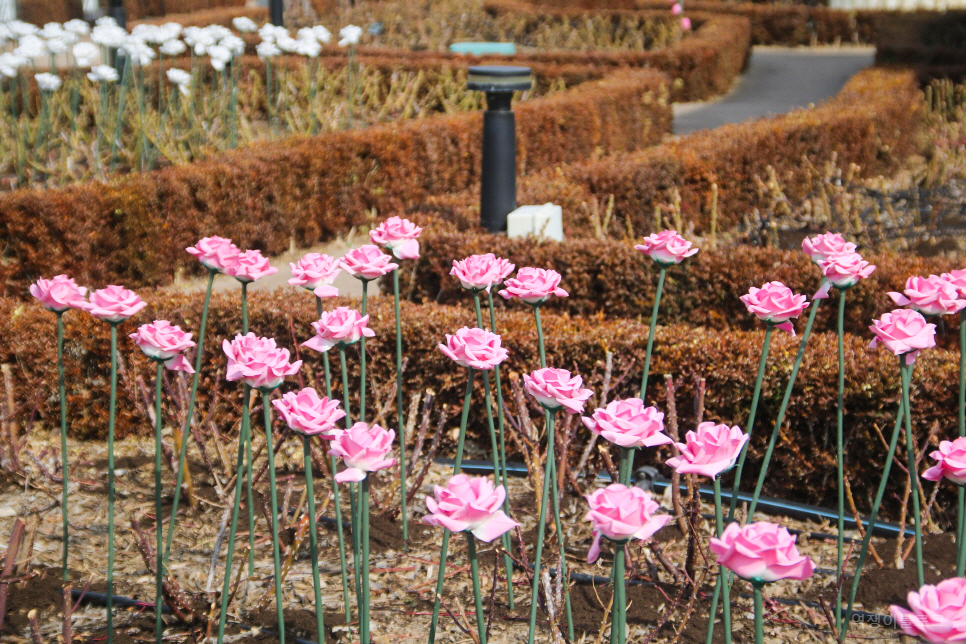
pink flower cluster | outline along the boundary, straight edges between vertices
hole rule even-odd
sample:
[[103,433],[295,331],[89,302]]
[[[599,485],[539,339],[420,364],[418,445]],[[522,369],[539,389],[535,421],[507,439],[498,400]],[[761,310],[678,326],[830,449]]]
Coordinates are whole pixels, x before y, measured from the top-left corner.
[[949,644],[966,642],[966,579],[959,577],[944,580],[935,585],[926,585],[907,595],[908,610],[896,605],[890,606],[890,612],[900,629],[906,634],[933,644]]
[[357,311],[348,307],[339,307],[331,311],[324,312],[318,321],[312,323],[312,327],[316,331],[316,335],[301,345],[320,352],[325,352],[333,347],[344,348],[358,342],[364,337],[374,337],[375,333],[368,327],[369,315],[363,316]]
[[938,481],[944,478],[959,486],[966,486],[966,437],[959,437],[952,441],[941,441],[938,450],[931,452],[930,457],[937,461],[935,465],[922,473],[922,477],[927,480]]
[[202,238],[195,245],[186,249],[189,253],[198,258],[201,263],[211,271],[225,274],[234,277],[240,282],[249,283],[275,273],[279,270],[271,266],[268,259],[257,250],[250,250],[242,251],[229,239],[215,236]]
[[931,275],[927,277],[910,277],[907,281],[903,293],[889,292],[889,297],[897,304],[901,306],[908,306],[926,316],[933,316],[959,313],[966,305],[966,300],[957,286],[943,276]]
[[463,288],[472,291],[489,291],[492,287],[503,283],[516,267],[506,259],[496,257],[492,252],[481,255],[473,255],[459,261],[454,260],[450,275],[455,276],[460,282]]
[[623,448],[653,447],[672,443],[671,439],[664,434],[664,414],[653,407],[645,407],[643,401],[637,398],[611,401],[606,407],[596,409],[591,417],[582,417],[582,422],[590,431],[601,436],[610,442]]
[[790,534],[785,527],[766,522],[744,524],[730,523],[719,538],[711,538],[709,548],[717,557],[718,563],[732,571],[739,577],[755,583],[767,583],[785,579],[805,579],[811,577],[814,571],[814,563],[807,557],[800,554],[796,545],[796,538]]
[[375,229],[370,231],[370,239],[372,243],[392,251],[397,259],[419,259],[419,244],[417,239],[422,229],[408,220],[394,216],[383,222]]
[[339,260],[331,256],[317,253],[308,253],[295,264],[290,263],[293,277],[288,280],[288,284],[302,287],[313,292],[318,298],[326,298],[337,297],[339,293],[338,289],[332,285],[341,270],[341,265]]
[[618,482],[593,492],[585,497],[589,507],[585,519],[591,522],[594,538],[593,543],[588,553],[588,562],[592,563],[599,558],[601,537],[605,537],[618,543],[631,539],[646,540],[672,519],[671,515],[655,515],[660,506],[652,499],[651,494],[636,487],[626,487]]
[[552,296],[567,297],[568,293],[560,287],[561,275],[554,270],[526,267],[519,270],[516,278],[507,279],[504,284],[505,288],[498,293],[505,299],[518,299],[534,306],[542,304]]
[[136,293],[118,285],[111,285],[93,292],[90,296],[90,301],[86,309],[96,318],[115,324],[125,321],[147,306]]
[[194,369],[182,354],[184,350],[194,346],[191,333],[185,333],[179,326],[173,325],[164,320],[157,320],[152,323],[140,326],[137,331],[129,336],[148,357],[163,362],[168,369],[176,371],[182,371],[190,374],[194,373]]
[[695,255],[699,249],[692,249],[692,242],[686,240],[674,230],[666,230],[659,233],[650,235],[644,239],[642,244],[636,245],[635,249],[645,254],[662,266],[669,266],[681,263],[685,258]]
[[582,388],[583,382],[581,376],[574,376],[567,370],[551,368],[544,368],[524,376],[524,386],[527,392],[532,396],[545,408],[552,411],[564,410],[572,414],[580,413],[583,409],[586,401],[592,394],[591,390]]
[[748,294],[740,297],[749,312],[754,314],[760,319],[790,334],[795,335],[794,327],[790,320],[798,318],[808,305],[806,295],[798,295],[779,281],[772,281],[759,288],[751,287]]
[[339,401],[319,396],[315,389],[308,387],[296,392],[287,392],[279,399],[272,401],[273,406],[281,413],[288,426],[293,430],[307,436],[320,435],[323,439],[332,440],[339,431],[334,425],[345,416],[345,412],[340,407]]
[[745,444],[750,438],[737,426],[728,427],[724,424],[716,424],[712,422],[701,422],[695,430],[687,433],[685,443],[675,443],[681,455],[667,459],[667,465],[682,474],[695,474],[709,477],[713,479],[732,468],[735,464]]
[[336,482],[361,482],[370,473],[394,466],[397,459],[390,458],[395,432],[376,425],[370,425],[363,422],[357,422],[348,429],[337,433],[331,442],[329,454],[343,459],[346,469],[335,475]]
[[935,347],[935,325],[927,323],[926,319],[919,312],[907,309],[897,309],[891,312],[883,314],[880,320],[873,320],[873,324],[869,327],[876,336],[870,343],[871,348],[881,343],[890,351],[897,356],[905,356],[906,364],[912,365],[922,349]]
[[76,284],[74,280],[66,275],[58,275],[49,280],[41,278],[29,287],[30,294],[40,301],[45,308],[56,313],[62,313],[70,309],[86,310],[89,306],[85,298],[87,289]]
[[352,276],[365,281],[371,281],[390,273],[399,266],[391,262],[392,258],[377,247],[377,246],[369,244],[351,250],[341,259],[341,267]]

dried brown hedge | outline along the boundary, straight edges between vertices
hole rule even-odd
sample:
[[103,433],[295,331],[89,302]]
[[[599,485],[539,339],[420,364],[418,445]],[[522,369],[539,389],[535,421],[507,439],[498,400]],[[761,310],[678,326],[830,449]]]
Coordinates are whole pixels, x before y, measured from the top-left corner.
[[[39,276],[67,272],[87,284],[118,282],[134,286],[168,283],[178,267],[198,268],[182,250],[202,236],[216,234],[233,237],[239,244],[276,254],[295,244],[308,245],[335,237],[361,221],[373,207],[382,212],[403,207],[431,195],[464,190],[479,181],[481,113],[470,113],[388,125],[315,137],[295,137],[245,148],[208,161],[120,178],[107,184],[97,182],[55,190],[23,190],[0,196],[0,236],[7,240],[6,259],[0,270],[6,294],[23,297],[29,284]],[[666,76],[650,70],[626,70],[567,91],[521,104],[516,108],[520,164],[535,170],[595,156],[601,151],[628,151],[654,143],[669,129],[670,113],[666,95]]]
[[710,230],[712,183],[718,184],[717,230],[730,230],[756,209],[767,213],[771,206],[770,196],[760,194],[754,178],[767,178],[769,166],[774,169],[786,196],[792,201],[803,199],[814,187],[814,175],[807,168],[820,168],[835,158],[840,165],[857,164],[863,177],[891,171],[913,148],[922,123],[922,100],[915,72],[868,69],[853,77],[835,98],[815,108],[795,111],[784,115],[699,132],[630,154],[608,156],[594,161],[565,167],[561,172],[532,175],[521,182],[521,203],[556,201],[564,181],[576,186],[565,193],[573,200],[564,204],[574,228],[589,229],[588,204],[594,200],[604,205],[612,195],[615,202],[612,232],[619,234],[631,228],[639,235],[654,228],[654,206],[672,203],[672,189],[680,190],[684,222],[702,234]]
[[[690,326],[659,327],[652,366],[649,401],[663,408],[663,374],[673,374],[679,382],[678,408],[683,429],[691,424],[694,377],[707,378],[706,418],[737,424],[745,422],[762,341],[762,332],[718,331]],[[788,412],[767,492],[813,502],[830,502],[832,487],[837,362],[834,333],[814,334]],[[885,350],[867,350],[868,334],[847,337],[846,415],[848,467],[859,506],[865,506],[885,454],[872,427],[891,427],[899,393],[897,360]],[[595,393],[589,407],[597,404],[606,352],[614,353],[612,397],[629,397],[636,393],[648,327],[642,323],[548,314],[544,316],[549,363],[582,374]],[[0,350],[4,362],[14,364],[16,398],[24,420],[35,406],[41,425],[54,426],[57,416],[54,316],[35,303],[24,304],[10,299],[0,301]],[[108,326],[83,313],[69,312],[66,318],[66,360],[71,432],[78,437],[103,436],[107,422]],[[432,387],[440,404],[459,405],[466,374],[434,348],[446,333],[474,323],[469,307],[405,305],[403,329],[408,365],[405,385],[408,392]],[[126,335],[139,323],[162,317],[193,331],[197,328],[202,296],[147,295],[150,306],[120,330],[123,373],[120,384],[118,434],[150,433],[150,420],[138,410],[141,382],[149,386],[154,370]],[[938,349],[925,352],[917,363],[913,387],[913,418],[919,435],[938,422],[941,437],[951,436],[955,429],[958,353]],[[226,433],[237,420],[240,387],[222,380],[226,361],[220,351],[220,339],[234,335],[240,325],[236,293],[213,298],[199,400],[200,414],[207,414],[214,389],[227,396],[214,406],[213,419]],[[288,291],[251,297],[252,329],[289,347],[308,338],[315,305],[305,292]],[[760,405],[749,471],[755,471],[797,350],[797,340],[776,333]],[[370,390],[370,410],[388,397],[393,370],[394,334],[391,298],[375,297],[370,310],[376,336],[368,345],[374,385]],[[536,367],[536,336],[531,313],[522,305],[499,311],[499,325],[511,358],[503,370],[505,382]],[[471,431],[479,439],[483,430],[482,392],[476,391]],[[304,352],[303,377],[311,383],[322,362],[316,353]],[[577,455],[588,435],[578,427],[571,454]],[[663,462],[669,454],[658,449],[644,455],[641,460]],[[352,382],[357,382],[358,356],[350,350]],[[459,419],[451,408],[449,430]],[[298,386],[294,380],[285,385],[285,391]]]
[[169,16],[173,18],[173,14],[188,14],[226,8],[242,8],[246,6],[246,0],[123,0],[128,20],[139,20],[147,18]]
[[[412,301],[451,304],[470,299],[449,274],[453,260],[490,251],[518,265],[551,268],[563,274],[562,285],[570,294],[568,298],[553,298],[545,307],[555,312],[586,316],[604,315],[609,318],[636,318],[647,323],[653,303],[658,272],[654,264],[634,248],[632,242],[575,238],[559,243],[473,233],[427,231],[422,234],[420,257],[411,271],[402,273],[401,293],[411,294]],[[743,246],[739,248],[705,249],[667,272],[660,321],[722,329],[760,330],[761,322],[748,313],[738,298],[751,288],[776,279],[811,298],[820,285],[820,273],[802,252]],[[898,254],[879,254],[866,256],[878,269],[848,292],[846,326],[849,333],[866,334],[872,319],[896,307],[885,293],[902,290],[908,276],[938,274],[963,267],[963,261]],[[816,330],[834,329],[833,307],[825,303],[816,319]],[[959,325],[952,315],[946,320],[950,342],[956,343],[953,332]],[[390,292],[391,282],[384,282],[383,291]]]
[[248,6],[226,7],[201,10],[188,13],[170,13],[138,20],[137,23],[155,24],[159,25],[168,22],[176,22],[184,26],[197,26],[202,27],[210,25],[218,25],[230,28],[235,17],[248,17],[257,23],[266,22],[268,18],[268,10],[264,7],[249,7]]
[[83,17],[83,9],[81,0],[17,0],[17,15],[18,19],[34,24],[39,25],[54,21],[61,22]]

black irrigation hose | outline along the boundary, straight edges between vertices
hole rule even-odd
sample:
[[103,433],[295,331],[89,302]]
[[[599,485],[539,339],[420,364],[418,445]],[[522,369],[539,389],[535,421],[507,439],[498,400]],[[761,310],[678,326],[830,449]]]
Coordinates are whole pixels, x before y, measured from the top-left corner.
[[[72,589],[72,598],[83,603],[91,603],[101,605],[106,605],[107,599],[107,595],[102,593],[88,592],[78,589]],[[154,603],[140,601],[117,595],[112,595],[113,606],[136,608],[142,608],[154,610]],[[293,637],[292,640],[297,644],[317,644],[315,641]],[[162,608],[163,613],[170,614],[171,610],[166,604]],[[274,634],[274,631],[267,629],[260,629],[262,633]],[[243,628],[250,630],[254,628],[243,624],[238,624]]]
[[[802,520],[837,520],[838,515],[837,511],[810,505],[768,497],[760,496],[758,505],[758,509],[763,512],[788,516]],[[662,494],[670,485],[670,481],[659,474],[655,468],[646,467],[638,469],[635,473],[635,479],[657,494]],[[493,472],[492,462],[478,460],[463,460],[462,469],[468,472],[481,474]],[[897,537],[900,532],[900,525],[889,522],[876,522],[872,534],[883,537]],[[527,473],[526,466],[519,463],[506,463],[507,474],[524,477]],[[699,489],[701,495],[707,499],[714,499],[713,487],[701,485]],[[733,494],[732,489],[721,489],[722,502],[729,502]],[[855,529],[857,525],[853,517],[846,516],[844,520],[847,529]],[[738,501],[750,504],[752,498],[751,494],[739,492]],[[906,527],[904,532],[905,536],[915,536],[914,529]],[[440,464],[453,464],[453,459],[435,459]],[[599,473],[598,478],[609,480],[607,473]],[[825,534],[810,533],[817,538],[826,538]],[[868,519],[862,520],[863,528],[868,527]],[[835,539],[835,534],[827,537]]]

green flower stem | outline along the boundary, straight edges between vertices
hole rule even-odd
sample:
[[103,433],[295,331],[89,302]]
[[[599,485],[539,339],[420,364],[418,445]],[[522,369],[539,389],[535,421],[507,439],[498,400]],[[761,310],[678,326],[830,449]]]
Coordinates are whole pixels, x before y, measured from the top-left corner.
[[[303,447],[306,484],[310,533],[310,556],[312,567],[317,626],[317,642],[325,643],[324,610],[321,595],[321,586],[318,559],[318,554],[316,506],[311,454],[310,437],[306,435],[303,439]],[[344,563],[344,551],[342,551],[342,560]]]
[[538,350],[539,352],[541,369],[546,368],[547,366],[544,336],[540,311],[540,304],[534,305],[533,306],[538,337]]
[[770,462],[784,418],[787,408],[804,356],[808,340],[810,336],[815,317],[822,301],[813,299],[813,307],[804,331],[797,356],[774,424],[773,431],[771,435],[748,513],[748,518],[753,517],[764,482]]
[[755,630],[755,644],[762,644],[764,637],[764,626],[763,622],[764,614],[762,584],[752,582],[754,597],[755,621],[754,632]]
[[487,640],[486,633],[486,629],[480,583],[478,560],[475,538],[471,531],[464,532],[466,537],[468,549],[468,555],[470,562],[474,595],[476,619],[478,634],[478,640],[479,644],[486,644]]
[[901,355],[900,360],[900,371],[902,378],[902,395],[905,421],[906,449],[908,456],[908,468],[910,480],[910,491],[913,503],[913,510],[915,533],[915,546],[918,587],[925,585],[922,542],[921,518],[918,485],[918,477],[915,453],[915,441],[912,429],[911,418],[910,390],[912,366],[906,363],[906,355]]
[[367,474],[360,484],[360,516],[362,524],[362,548],[361,575],[363,587],[361,595],[363,600],[360,612],[360,641],[364,644],[370,644],[370,574],[369,570],[370,556],[370,510],[369,506],[370,490],[370,475]]
[[889,445],[888,453],[883,468],[882,478],[873,504],[871,513],[865,528],[865,534],[854,574],[847,607],[840,631],[839,642],[845,643],[848,630],[851,624],[854,603],[863,568],[865,563],[880,507],[884,496],[896,450],[899,436],[902,425],[904,404],[900,403],[892,436]]
[[[62,581],[66,584],[69,580],[68,567],[69,533],[68,510],[69,472],[67,440],[67,423],[66,416],[67,406],[63,355],[64,351],[64,332],[63,311],[57,313],[57,345],[58,379],[60,403],[61,439],[62,508],[61,506],[62,526]],[[160,515],[157,520],[160,525]]]
[[115,492],[114,471],[114,441],[117,393],[117,327],[120,322],[110,322],[111,360],[110,393],[108,439],[108,563],[106,586],[107,644],[113,644],[114,635],[113,620],[113,577],[115,548],[114,543],[115,526],[114,521]]
[[231,94],[229,111],[230,113],[230,146],[233,150],[237,145],[237,135],[238,121],[237,112],[239,76],[239,64],[236,64],[236,58],[233,54],[230,61],[231,71],[231,83],[230,90]]
[[[350,482],[350,517],[352,529],[353,566],[357,605],[357,609],[361,609],[361,590],[359,565],[361,549],[360,550],[361,539],[356,489],[356,485]],[[340,357],[343,393],[343,403],[345,414],[345,427],[347,431],[352,425],[350,409],[350,394],[348,384],[348,373],[346,364],[345,347],[340,345],[338,348]],[[346,624],[351,622],[350,613],[346,611]]]
[[656,327],[657,318],[665,280],[667,267],[663,265],[660,265],[659,277],[651,316],[649,332],[646,348],[644,371],[643,372],[640,391],[640,399],[644,400],[646,394],[653,346]]
[[613,564],[614,593],[613,600],[611,632],[611,644],[624,644],[626,637],[626,591],[625,568],[625,542],[616,542]]
[[841,632],[842,602],[842,577],[844,557],[844,535],[845,501],[844,478],[844,397],[845,375],[844,334],[844,319],[847,289],[840,289],[837,326],[838,363],[837,432],[836,436],[837,444],[838,508],[837,539],[837,564],[836,569],[837,591],[837,598],[835,604],[835,612],[836,628]]
[[570,642],[574,641],[574,634],[572,612],[569,590],[569,577],[567,569],[564,534],[561,523],[559,497],[557,479],[556,462],[551,462],[552,470],[551,475],[552,483],[552,487],[551,491],[552,495],[554,518],[560,552],[561,568],[560,572],[561,576],[565,606],[565,612],[568,629],[568,638]]
[[225,572],[222,591],[217,643],[222,644],[223,640],[228,610],[229,599],[231,592],[231,574],[238,523],[240,503],[242,491],[242,481],[244,473],[245,454],[244,443],[249,442],[250,422],[250,410],[251,388],[245,383],[244,388],[242,408],[242,420],[239,437],[238,452],[236,466],[236,478],[229,536],[226,554]]
[[750,444],[758,407],[768,357],[770,350],[770,342],[774,327],[767,323],[759,364],[746,430],[750,438],[745,443],[741,450],[735,471],[735,476],[733,486],[734,492],[731,497],[729,507],[728,518],[730,522],[734,517],[737,506],[737,500],[742,478],[744,464]]
[[281,569],[278,520],[278,508],[273,443],[270,398],[269,392],[262,391],[262,401],[266,434],[266,453],[268,458],[271,498],[273,557],[274,566],[276,606],[278,617],[278,635],[280,644],[284,644],[285,640],[282,589]]
[[[396,375],[397,421],[400,445],[401,504],[402,526],[404,551],[408,551],[408,523],[407,500],[406,443],[406,431],[403,413],[402,352],[401,313],[400,304],[399,270],[397,266],[393,271],[396,343]],[[314,107],[314,93],[315,87],[313,66],[312,98]],[[314,111],[313,113],[313,129],[315,122]],[[492,431],[492,420],[490,424]]]
[[[966,437],[966,309],[960,312],[960,369],[958,419],[959,437]],[[959,555],[957,559],[957,576],[962,577],[966,571],[966,548],[963,543],[966,532],[966,489],[960,486],[958,490],[958,504],[959,520],[956,540],[959,550]]]
[[[494,478],[495,483],[506,486],[505,478],[501,481],[503,453],[498,444],[492,409],[492,395],[488,370],[482,374],[484,379],[485,406],[493,456]],[[506,554],[504,560],[507,574],[508,586],[508,602],[510,607],[514,606],[512,579],[512,559]],[[479,291],[474,291],[473,295],[478,328],[484,328]],[[510,541],[508,532],[501,535],[501,543],[505,552],[510,550]],[[508,502],[505,496],[504,503],[505,510],[508,514]],[[502,406],[502,395],[499,404]],[[501,427],[501,439],[502,437],[502,425]]]
[[187,413],[184,427],[181,433],[181,447],[176,484],[166,540],[163,562],[165,570],[169,560],[170,552],[177,516],[185,468],[186,455],[197,394],[202,362],[206,329],[210,302],[213,284],[217,271],[209,269],[209,278],[203,307],[194,366],[194,371]]
[[118,160],[117,155],[123,121],[123,117],[125,110],[125,104],[130,82],[131,56],[125,56],[121,83],[118,95],[118,109],[112,141],[110,170],[113,174]]
[[[346,623],[350,623],[350,600],[345,549],[344,532],[340,495],[338,485],[334,480],[337,469],[337,460],[335,456],[330,455],[330,465],[332,477],[333,496],[339,548],[342,583],[344,599],[344,611],[346,618]],[[323,353],[325,392],[327,398],[332,399],[331,375],[329,355],[327,351]],[[320,298],[316,297],[317,311],[320,318],[322,314],[322,303]],[[345,412],[348,419],[349,410],[346,406]]]
[[621,457],[619,467],[619,483],[628,486],[630,485],[632,465],[633,463],[635,448],[621,448]]
[[162,619],[163,595],[163,546],[161,478],[162,457],[161,452],[162,411],[161,407],[162,393],[162,383],[164,363],[161,359],[157,361],[155,398],[155,469],[154,473],[155,491],[155,526],[157,546],[156,553],[156,601],[155,605],[156,621],[156,644],[162,644],[164,624]]
[[[365,422],[366,414],[366,395],[367,385],[366,368],[367,364],[366,345],[366,338],[364,334],[360,340],[360,407],[359,422]],[[369,280],[362,280],[362,304],[361,313],[363,317],[367,314],[367,293]]]
[[[429,633],[428,644],[435,644],[435,639],[438,623],[441,598],[445,581],[445,573],[449,542],[451,533],[448,529],[444,529],[444,533],[440,551],[440,558],[431,624]],[[474,369],[468,368],[468,377],[460,423],[460,428],[453,474],[459,474],[461,470],[466,427],[471,400],[475,373]]]
[[[715,512],[716,525],[715,527],[716,535],[719,539],[724,529],[723,511],[721,499],[720,477],[716,476],[713,481],[715,496]],[[723,626],[726,644],[730,644],[732,640],[731,629],[731,607],[730,602],[723,603]],[[720,567],[719,573],[714,592],[716,596],[720,593],[721,587],[724,581],[728,579],[725,567]],[[713,616],[711,616],[708,621],[713,625]]]
[[534,564],[528,636],[527,643],[533,644],[535,636],[537,609],[538,605],[541,564],[546,525],[548,500],[551,494],[551,479],[553,479],[554,450],[555,442],[554,433],[555,411],[545,411],[548,442],[542,494],[538,523],[538,531]]
[[[249,544],[248,557],[248,579],[252,579],[255,575],[255,532],[256,516],[252,486],[253,482],[253,465],[252,434],[249,427],[247,434],[249,438],[244,445],[246,456],[246,476],[245,476],[249,530],[248,535]],[[247,282],[239,280],[241,285],[242,334],[246,336],[249,331],[249,319],[247,299]]]

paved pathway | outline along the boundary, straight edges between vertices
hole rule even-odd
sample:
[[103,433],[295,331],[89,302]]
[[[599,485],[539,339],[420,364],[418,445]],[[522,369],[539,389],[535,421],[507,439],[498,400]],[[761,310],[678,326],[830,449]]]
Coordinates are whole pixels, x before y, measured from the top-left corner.
[[822,101],[836,95],[848,79],[863,68],[873,64],[874,47],[851,47],[792,48],[755,46],[746,73],[740,77],[732,91],[724,97],[707,103],[683,103],[674,105],[674,134],[685,134],[701,129],[715,128],[725,124],[742,122],[753,118],[781,113]]

